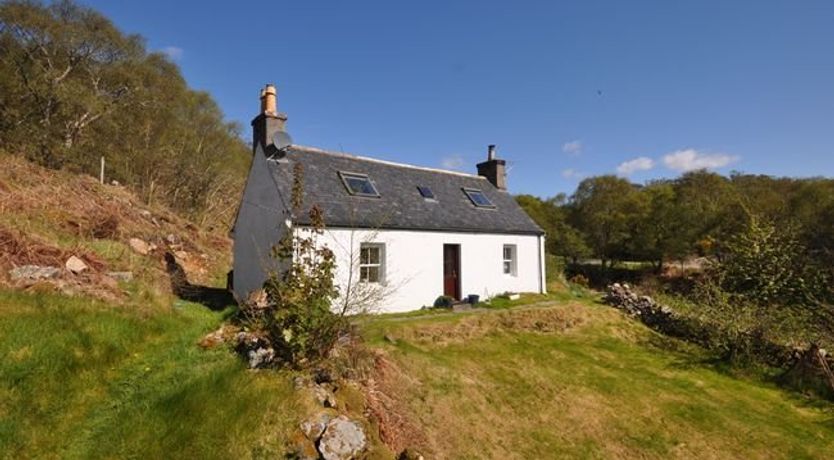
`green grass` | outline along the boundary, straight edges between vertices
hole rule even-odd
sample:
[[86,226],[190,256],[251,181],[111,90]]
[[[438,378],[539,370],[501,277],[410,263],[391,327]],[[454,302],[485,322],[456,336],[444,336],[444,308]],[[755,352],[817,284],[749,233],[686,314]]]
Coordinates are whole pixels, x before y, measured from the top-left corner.
[[218,458],[247,457],[260,453],[276,456],[284,451],[283,442],[297,421],[296,416],[300,411],[288,374],[248,372],[235,356],[223,349],[203,350],[196,345],[199,339],[223,320],[224,313],[212,313],[200,305],[178,302],[171,308],[130,305],[114,307],[81,298],[72,298],[54,294],[29,294],[0,291],[0,452],[4,458],[36,457],[83,458]]
[[[445,312],[367,317],[359,320],[367,345],[380,351],[396,370],[376,377],[391,399],[391,409],[414,423],[415,445],[436,458],[826,458],[834,445],[834,412],[829,404],[795,396],[755,376],[740,378],[708,363],[711,357],[699,348],[657,335],[612,309],[592,303],[592,293],[567,287],[548,294],[549,306],[526,295],[527,306],[505,306],[459,314]],[[82,298],[55,294],[0,291],[0,458],[280,458],[299,421],[311,410],[309,402],[293,390],[289,372],[248,372],[240,360],[223,348],[204,350],[196,345],[203,334],[217,327],[230,312],[212,312],[198,305],[148,295],[138,287],[125,305],[118,307]],[[571,326],[561,332],[535,333],[541,322],[567,320]],[[360,392],[352,390],[350,406],[358,415],[364,406]]]
[[[448,327],[449,334],[462,332],[465,321],[475,325],[468,315],[448,315],[413,319],[381,318],[364,326],[368,342],[379,349],[408,376],[395,382],[402,412],[409,413],[425,435],[424,449],[444,458],[829,458],[834,444],[834,414],[830,405],[799,398],[759,379],[737,378],[708,364],[709,357],[701,349],[659,336],[607,307],[583,302],[585,322],[564,332],[545,334],[502,330],[467,340],[423,340],[420,331],[433,330],[432,338],[443,337],[443,327]],[[481,315],[507,314],[498,310]],[[577,308],[561,305],[553,308]]]

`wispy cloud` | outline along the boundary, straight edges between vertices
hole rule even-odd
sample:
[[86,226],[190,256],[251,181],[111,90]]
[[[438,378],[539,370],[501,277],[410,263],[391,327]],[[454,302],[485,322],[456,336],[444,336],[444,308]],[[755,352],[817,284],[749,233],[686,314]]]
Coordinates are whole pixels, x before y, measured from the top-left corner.
[[722,153],[707,153],[701,152],[695,149],[685,149],[669,153],[663,157],[662,161],[667,168],[680,172],[684,172],[701,169],[714,169],[727,166],[739,160],[740,157]]
[[176,61],[181,59],[184,55],[184,51],[182,48],[174,46],[166,46],[159,51],[166,55],[172,60]]
[[629,176],[634,173],[640,171],[645,171],[653,169],[655,165],[655,161],[648,157],[638,157],[633,159],[623,162],[616,169],[617,173],[622,176]]
[[574,180],[579,180],[585,178],[586,174],[571,168],[562,170],[561,174],[563,178]]
[[583,147],[581,140],[575,140],[564,143],[562,146],[562,151],[569,155],[578,155],[582,153]]
[[452,170],[461,170],[464,164],[464,160],[462,156],[458,154],[454,154],[445,157],[441,159],[441,164],[442,168]]

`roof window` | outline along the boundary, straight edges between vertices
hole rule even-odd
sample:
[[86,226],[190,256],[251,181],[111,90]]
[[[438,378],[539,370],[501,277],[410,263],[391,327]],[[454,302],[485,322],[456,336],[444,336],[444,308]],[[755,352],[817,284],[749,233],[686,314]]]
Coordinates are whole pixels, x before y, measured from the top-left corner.
[[469,188],[462,188],[463,191],[476,207],[487,208],[494,208],[495,206],[483,193],[481,190]]
[[430,187],[424,186],[417,186],[417,188],[419,192],[422,197],[428,200],[434,200],[435,196],[433,192]]
[[340,171],[339,175],[346,188],[351,195],[373,197],[378,197],[380,196],[373,182],[366,174],[353,173]]

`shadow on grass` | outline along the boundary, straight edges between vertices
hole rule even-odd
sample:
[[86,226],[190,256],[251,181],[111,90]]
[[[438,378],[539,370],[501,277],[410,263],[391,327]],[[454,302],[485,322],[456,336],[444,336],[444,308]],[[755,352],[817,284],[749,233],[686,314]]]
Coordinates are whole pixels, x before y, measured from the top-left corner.
[[180,299],[201,304],[214,311],[222,311],[231,305],[235,305],[236,302],[230,291],[226,289],[192,284],[188,280],[187,276],[183,268],[171,253],[166,252],[164,256],[166,264],[166,270],[169,276],[173,293]]

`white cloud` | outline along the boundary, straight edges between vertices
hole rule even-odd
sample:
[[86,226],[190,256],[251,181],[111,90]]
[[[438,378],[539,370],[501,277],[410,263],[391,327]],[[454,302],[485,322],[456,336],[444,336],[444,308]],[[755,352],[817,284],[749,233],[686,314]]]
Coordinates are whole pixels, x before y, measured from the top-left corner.
[[574,169],[570,168],[566,169],[561,172],[562,177],[566,178],[567,179],[574,179],[576,180],[581,179],[585,177],[585,174]]
[[459,170],[463,167],[464,163],[463,157],[458,154],[454,154],[442,158],[441,163],[442,168],[452,170]]
[[622,176],[628,176],[639,171],[645,171],[653,169],[656,163],[651,158],[645,157],[638,157],[621,163],[616,169],[618,174]]
[[166,46],[160,50],[163,54],[167,55],[171,60],[177,61],[183,57],[184,51],[182,48],[174,46]]
[[668,154],[663,157],[663,162],[667,168],[680,172],[684,172],[701,169],[714,169],[724,167],[741,159],[737,156],[720,153],[704,153],[694,149],[683,149]]
[[577,155],[581,154],[583,149],[583,143],[579,140],[575,140],[564,143],[562,146],[562,151],[567,154],[572,155]]

